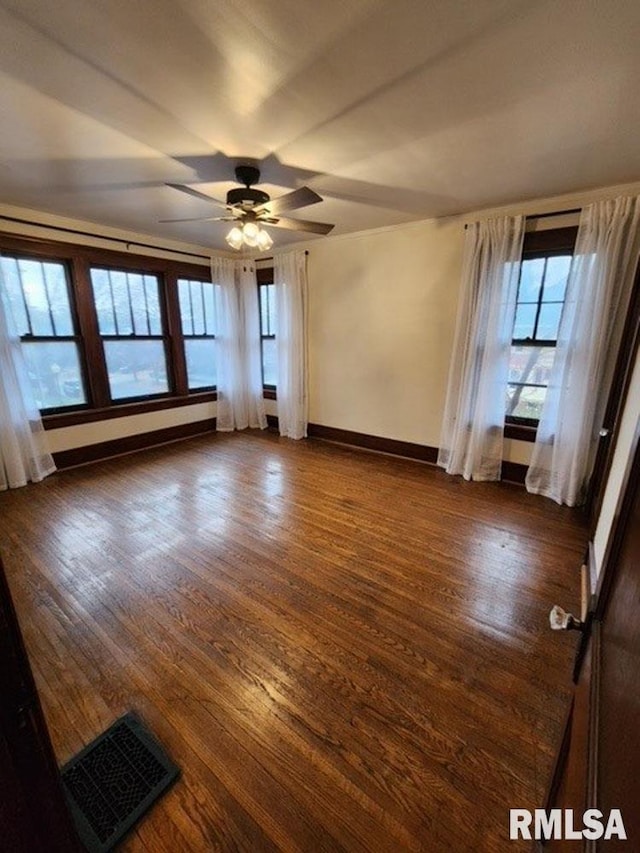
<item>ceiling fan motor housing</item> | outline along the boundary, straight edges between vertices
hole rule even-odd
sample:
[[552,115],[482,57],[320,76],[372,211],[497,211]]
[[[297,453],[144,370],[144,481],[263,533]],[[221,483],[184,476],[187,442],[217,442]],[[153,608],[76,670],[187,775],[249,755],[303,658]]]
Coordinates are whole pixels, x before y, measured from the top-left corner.
[[244,184],[245,187],[231,190],[227,194],[227,204],[231,206],[240,205],[255,206],[266,203],[270,200],[270,196],[266,193],[256,189],[252,189],[251,186],[259,181],[260,177],[260,171],[255,167],[247,165],[238,165],[235,170],[236,178],[238,182]]

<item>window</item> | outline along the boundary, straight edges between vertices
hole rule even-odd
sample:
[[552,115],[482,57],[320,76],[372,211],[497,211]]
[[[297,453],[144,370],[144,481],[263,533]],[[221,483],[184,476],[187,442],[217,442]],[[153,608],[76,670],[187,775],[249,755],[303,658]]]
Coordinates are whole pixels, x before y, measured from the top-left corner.
[[44,412],[52,412],[86,405],[87,399],[83,374],[80,341],[70,297],[68,271],[65,264],[57,261],[5,255],[1,260],[3,274],[12,311],[21,339],[28,372],[37,405]]
[[262,367],[263,385],[266,389],[275,389],[277,382],[277,354],[275,330],[276,326],[276,301],[275,284],[271,283],[259,283],[260,323]]
[[506,405],[507,422],[533,426],[539,421],[553,364],[558,331],[577,229],[567,228],[525,234],[509,368],[509,381]]
[[184,341],[188,386],[190,391],[215,388],[216,384],[215,315],[215,292],[213,283],[198,280],[178,279],[178,290],[182,333]]
[[85,246],[0,234],[0,262],[11,310],[19,329],[28,372],[46,426],[64,426],[215,400],[215,360],[210,357],[214,346],[213,304],[214,286],[207,277],[206,267],[182,261],[132,254]]
[[93,267],[90,271],[94,302],[98,320],[99,332],[102,339],[111,400],[133,399],[169,393],[169,384],[158,280],[158,276],[128,271]]

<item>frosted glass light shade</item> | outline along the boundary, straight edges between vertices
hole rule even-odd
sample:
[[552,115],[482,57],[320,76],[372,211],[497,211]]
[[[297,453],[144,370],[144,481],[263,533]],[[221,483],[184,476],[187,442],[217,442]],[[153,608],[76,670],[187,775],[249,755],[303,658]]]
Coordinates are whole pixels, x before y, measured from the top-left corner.
[[269,234],[264,230],[260,230],[257,241],[257,246],[262,252],[269,249],[273,246],[273,241]]
[[260,229],[258,225],[254,222],[246,222],[243,227],[243,233],[244,241],[248,246],[253,247],[257,246]]
[[234,249],[239,250],[243,243],[243,232],[239,226],[234,226],[226,236],[226,243]]

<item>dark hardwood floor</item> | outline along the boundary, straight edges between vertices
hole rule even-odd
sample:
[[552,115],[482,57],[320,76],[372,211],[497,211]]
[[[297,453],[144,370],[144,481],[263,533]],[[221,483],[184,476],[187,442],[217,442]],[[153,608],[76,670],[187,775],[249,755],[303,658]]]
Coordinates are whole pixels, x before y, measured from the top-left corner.
[[126,841],[126,851],[401,851],[494,851],[530,849],[508,841],[508,808],[541,806],[568,699],[575,636],[550,632],[547,616],[552,603],[578,609],[579,569],[587,533],[577,514],[508,484],[468,484],[432,467],[312,441],[292,442],[267,433],[205,437],[58,474],[40,484],[0,495],[0,545],[59,763],[63,763],[128,708],[139,712],[183,770],[183,776]]

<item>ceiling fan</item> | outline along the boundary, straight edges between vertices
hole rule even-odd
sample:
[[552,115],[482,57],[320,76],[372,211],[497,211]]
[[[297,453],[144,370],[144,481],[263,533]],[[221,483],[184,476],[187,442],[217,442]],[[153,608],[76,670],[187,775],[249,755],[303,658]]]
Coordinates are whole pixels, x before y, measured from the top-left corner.
[[305,186],[272,200],[266,192],[252,187],[260,181],[260,172],[258,168],[248,165],[238,165],[235,169],[236,180],[244,186],[228,191],[225,202],[213,198],[186,184],[167,183],[166,185],[179,191],[208,202],[227,211],[227,215],[181,219],[165,219],[160,222],[215,221],[227,221],[236,223],[227,236],[227,243],[237,250],[244,244],[262,249],[269,249],[273,242],[266,231],[260,229],[260,224],[291,230],[326,235],[333,229],[334,225],[298,219],[284,218],[279,214],[320,202],[322,198],[313,190]]

